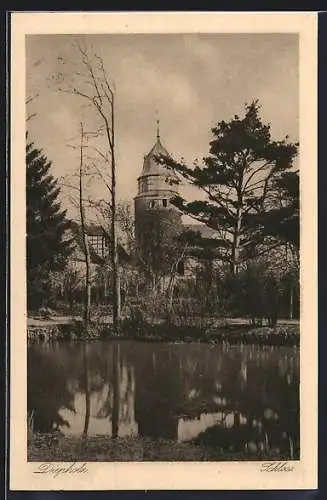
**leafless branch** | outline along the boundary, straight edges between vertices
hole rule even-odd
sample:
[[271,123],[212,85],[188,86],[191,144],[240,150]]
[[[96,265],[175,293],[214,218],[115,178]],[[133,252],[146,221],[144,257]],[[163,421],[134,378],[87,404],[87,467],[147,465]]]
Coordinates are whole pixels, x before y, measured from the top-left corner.
[[107,155],[102,152],[97,147],[89,145],[85,145],[84,147],[93,151],[97,153],[105,162],[105,163],[109,163],[109,159]]
[[108,181],[103,174],[96,163],[94,162],[92,165],[93,167],[96,171],[98,175],[101,179],[103,183],[110,193],[112,194],[112,187],[109,183]]
[[28,105],[40,96],[39,95],[38,93],[32,96],[27,97],[26,101],[26,105]]
[[33,112],[35,113],[30,113],[32,114],[27,115],[26,122],[27,122],[34,118],[37,114],[38,113]]

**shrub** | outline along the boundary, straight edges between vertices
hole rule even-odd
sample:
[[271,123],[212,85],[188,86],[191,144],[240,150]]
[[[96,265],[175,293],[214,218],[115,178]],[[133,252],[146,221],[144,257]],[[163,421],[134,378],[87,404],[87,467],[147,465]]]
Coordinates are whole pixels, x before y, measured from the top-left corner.
[[121,327],[123,333],[135,338],[142,336],[147,328],[147,323],[145,319],[144,314],[140,308],[137,306],[132,308],[131,308],[129,317],[123,319]]

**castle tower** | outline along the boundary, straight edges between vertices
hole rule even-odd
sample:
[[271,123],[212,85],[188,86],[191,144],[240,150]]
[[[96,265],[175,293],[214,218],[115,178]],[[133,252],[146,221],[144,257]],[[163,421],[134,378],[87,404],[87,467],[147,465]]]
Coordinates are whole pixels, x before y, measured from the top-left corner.
[[134,198],[135,208],[135,233],[137,245],[142,246],[143,239],[150,237],[146,229],[146,225],[147,216],[156,213],[160,218],[164,217],[176,221],[180,218],[176,210],[170,202],[170,199],[178,194],[177,184],[171,184],[169,181],[176,178],[173,172],[158,163],[155,158],[160,155],[169,156],[168,152],[161,143],[159,129],[159,121],[157,121],[157,133],[156,142],[148,154],[144,156],[143,168],[141,174],[138,179],[138,195]]

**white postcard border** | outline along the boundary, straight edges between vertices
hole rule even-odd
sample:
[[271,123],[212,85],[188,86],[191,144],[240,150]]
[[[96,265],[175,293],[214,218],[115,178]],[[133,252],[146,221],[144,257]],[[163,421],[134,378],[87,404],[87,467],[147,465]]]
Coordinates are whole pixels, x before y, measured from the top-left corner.
[[[198,490],[245,489],[315,489],[317,485],[317,257],[317,13],[196,13],[66,13],[49,13],[13,13],[11,19],[11,172],[10,183],[11,205],[11,317],[10,340],[11,348],[10,371],[11,378],[10,397],[10,489],[15,490]],[[301,183],[301,339],[300,386],[301,410],[301,461],[288,463],[293,469],[287,472],[264,472],[262,462],[172,463],[95,462],[86,464],[86,472],[59,474],[56,478],[52,473],[37,474],[38,463],[27,463],[27,388],[26,331],[25,200],[24,168],[25,156],[25,34],[91,34],[136,33],[190,33],[194,32],[255,33],[299,33],[300,39],[300,161]],[[59,464],[64,467],[71,464]]]

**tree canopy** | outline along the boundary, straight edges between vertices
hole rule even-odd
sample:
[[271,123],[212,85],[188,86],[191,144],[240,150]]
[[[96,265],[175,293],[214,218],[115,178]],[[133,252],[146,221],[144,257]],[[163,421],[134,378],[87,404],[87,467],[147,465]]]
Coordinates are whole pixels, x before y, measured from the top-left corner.
[[[277,235],[278,231],[275,226],[288,215],[279,208],[278,214],[271,210],[276,191],[291,189],[292,177],[291,172],[298,149],[298,144],[288,141],[288,137],[282,140],[272,139],[270,124],[264,124],[260,116],[260,106],[257,100],[245,106],[245,112],[243,118],[236,115],[229,121],[221,120],[212,129],[213,138],[210,143],[209,154],[200,164],[197,160],[192,167],[168,157],[161,156],[157,160],[172,169],[206,195],[205,200],[196,200],[189,202],[180,196],[175,197],[172,202],[180,211],[218,231],[225,246],[227,245],[226,259],[229,263],[233,272],[236,273],[242,258],[243,250],[253,232],[254,216],[265,213],[270,209],[270,220],[264,223],[267,233],[272,235],[274,226]],[[285,232],[289,231],[285,224]],[[289,178],[284,175],[290,173]],[[261,218],[260,225],[264,224]]]
[[299,250],[299,177],[298,172],[286,172],[274,181],[276,190],[279,194],[279,198],[273,206],[263,214],[255,219],[256,230],[256,234],[261,233],[261,238],[267,235],[272,236],[290,244],[295,248]]

